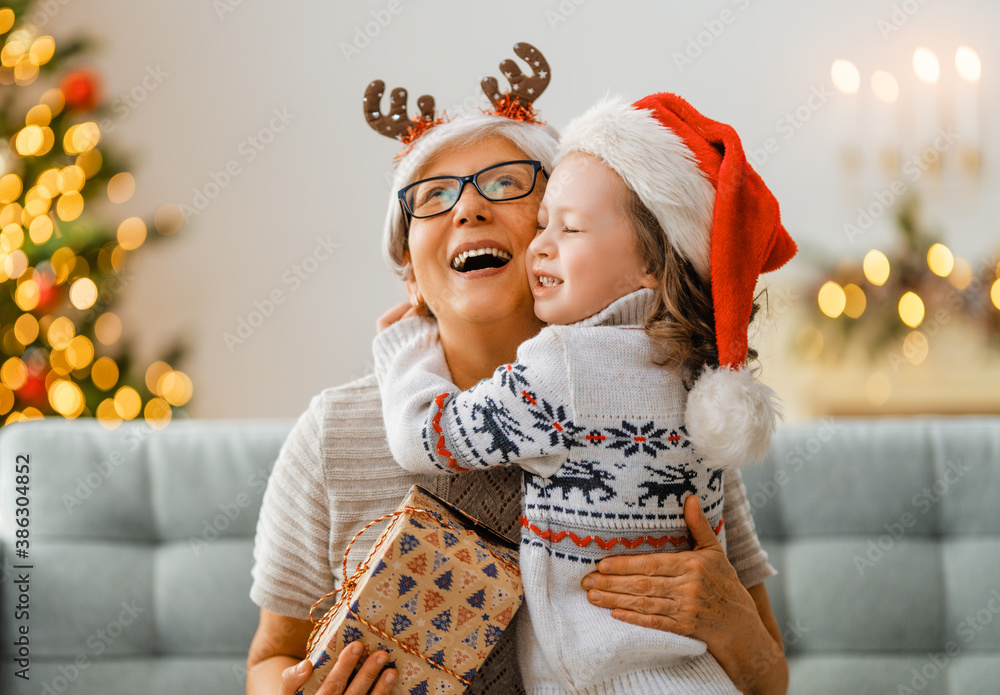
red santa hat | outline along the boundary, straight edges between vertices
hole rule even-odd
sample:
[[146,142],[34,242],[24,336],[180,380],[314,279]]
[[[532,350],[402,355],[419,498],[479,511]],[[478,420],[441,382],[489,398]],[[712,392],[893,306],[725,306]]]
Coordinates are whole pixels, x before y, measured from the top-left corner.
[[760,274],[779,268],[796,253],[796,245],[781,224],[778,202],[746,159],[739,136],[730,126],[706,118],[680,97],[665,92],[648,96],[630,105],[619,99],[605,99],[566,127],[560,141],[560,158],[572,152],[584,152],[599,158],[619,174],[657,218],[669,242],[711,285],[720,368],[705,368],[689,394],[686,421],[689,436],[708,466],[730,469],[763,458],[769,449],[771,435],[781,414],[773,390],[758,382],[746,367],[748,330],[755,285]]

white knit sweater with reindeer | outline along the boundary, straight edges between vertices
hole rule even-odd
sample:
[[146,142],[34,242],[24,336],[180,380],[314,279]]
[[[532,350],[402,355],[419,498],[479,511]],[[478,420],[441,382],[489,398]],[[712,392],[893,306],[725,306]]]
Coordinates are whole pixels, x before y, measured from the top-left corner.
[[516,362],[499,367],[493,376],[462,392],[445,378],[435,324],[429,319],[408,317],[378,335],[374,347],[388,441],[394,458],[408,471],[449,473],[516,464],[525,471],[520,561],[527,609],[519,611],[519,658],[527,692],[548,695],[564,693],[736,693],[736,689],[701,640],[627,624],[589,603],[580,582],[604,556],[690,550],[693,546],[683,515],[683,500],[696,493],[708,519],[724,546],[722,471],[705,468],[689,441],[683,425],[687,394],[680,371],[655,365],[652,345],[641,326],[654,298],[653,290],[643,289],[621,298],[597,314],[575,324],[548,327],[519,347]]

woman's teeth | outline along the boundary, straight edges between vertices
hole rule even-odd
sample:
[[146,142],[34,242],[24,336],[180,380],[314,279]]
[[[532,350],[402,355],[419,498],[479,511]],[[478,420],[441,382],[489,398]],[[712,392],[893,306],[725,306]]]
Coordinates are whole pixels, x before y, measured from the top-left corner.
[[512,259],[512,254],[500,249],[489,247],[484,248],[474,249],[460,253],[456,256],[451,263],[451,267],[458,271],[464,271],[467,259],[483,255],[488,255],[493,257],[502,261],[501,265]]
[[549,276],[539,276],[538,279],[540,285],[548,287],[554,286],[562,283],[563,281],[557,278]]

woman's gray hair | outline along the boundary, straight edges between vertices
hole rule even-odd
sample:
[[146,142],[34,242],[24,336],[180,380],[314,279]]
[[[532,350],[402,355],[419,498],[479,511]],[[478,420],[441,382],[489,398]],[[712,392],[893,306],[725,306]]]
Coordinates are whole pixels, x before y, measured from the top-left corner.
[[415,141],[412,149],[399,163],[392,185],[383,235],[383,256],[388,264],[399,277],[406,280],[410,268],[403,258],[407,249],[406,226],[397,195],[398,191],[413,181],[426,164],[441,154],[470,146],[490,137],[503,137],[524,152],[527,158],[540,161],[547,172],[551,173],[558,146],[558,133],[548,125],[532,124],[486,113],[468,113],[434,127]]

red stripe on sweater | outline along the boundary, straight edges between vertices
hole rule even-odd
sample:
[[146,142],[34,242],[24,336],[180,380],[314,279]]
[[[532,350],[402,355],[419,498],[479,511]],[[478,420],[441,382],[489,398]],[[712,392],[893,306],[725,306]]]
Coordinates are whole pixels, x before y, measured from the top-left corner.
[[438,455],[448,459],[448,468],[459,472],[466,472],[471,469],[460,467],[457,463],[451,452],[445,448],[445,438],[443,434],[443,430],[440,424],[440,420],[442,416],[445,400],[450,394],[446,392],[436,397],[434,403],[438,406],[438,410],[432,420],[432,425],[434,429],[440,436],[436,446],[436,452]]
[[[560,542],[568,536],[573,543],[584,548],[592,542],[596,543],[601,549],[607,550],[620,543],[627,548],[633,549],[645,542],[651,544],[655,548],[659,548],[669,541],[677,548],[691,540],[688,535],[678,537],[668,536],[657,538],[646,536],[633,539],[619,538],[603,539],[599,537],[590,535],[581,537],[570,531],[553,532],[549,529],[544,531],[528,521],[526,517],[522,515],[521,520],[522,527],[528,529],[541,538],[556,543]],[[720,522],[713,530],[717,536],[723,525],[724,520],[720,518]]]

